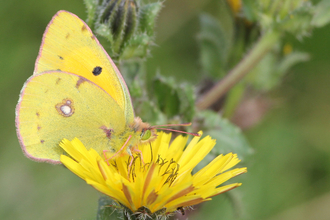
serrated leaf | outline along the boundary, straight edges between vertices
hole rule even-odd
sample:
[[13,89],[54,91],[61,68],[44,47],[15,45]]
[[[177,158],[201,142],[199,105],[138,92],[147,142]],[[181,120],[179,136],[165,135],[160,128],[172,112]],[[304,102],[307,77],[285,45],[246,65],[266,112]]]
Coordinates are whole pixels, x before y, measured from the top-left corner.
[[162,7],[162,3],[160,2],[154,2],[156,3],[152,3],[144,5],[140,8],[140,12],[139,17],[140,15],[139,24],[139,29],[142,33],[146,33],[149,37],[152,37],[154,34],[154,30],[155,22],[156,18],[160,11]]
[[259,15],[260,15],[260,11],[258,10],[256,4],[258,3],[254,0],[245,0],[242,8],[243,13],[247,20],[251,22],[252,23],[258,21]]
[[308,61],[309,57],[308,53],[298,52],[292,52],[284,56],[285,57],[278,58],[278,56],[275,52],[266,54],[264,57],[258,64],[250,73],[246,78],[246,81],[256,89],[262,91],[269,91],[277,86],[281,82],[283,77],[288,70],[294,65],[300,62]]
[[145,77],[146,73],[141,62],[136,61],[134,62],[124,62],[120,63],[119,69],[124,77],[126,83],[129,89],[131,97],[134,99],[135,98],[141,98],[145,92]]
[[161,76],[159,75],[154,79],[152,84],[153,88],[153,95],[156,97],[157,105],[161,112],[163,112],[170,121],[173,120],[176,122],[170,122],[173,123],[191,122],[195,114],[195,94],[193,86],[185,83],[179,85],[175,82],[173,78]]
[[85,5],[87,10],[87,23],[90,28],[93,28],[94,20],[95,20],[96,10],[99,3],[99,0],[84,0]]
[[300,39],[304,36],[309,36],[313,28],[313,26],[311,23],[312,18],[312,13],[313,12],[305,10],[307,11],[296,12],[298,13],[292,15],[292,18],[288,18],[282,21],[280,25],[280,29],[288,32],[293,34],[294,35],[299,39]]
[[183,116],[182,121],[185,122],[192,122],[192,120],[195,114],[195,96],[194,87],[191,85],[183,84],[179,86],[178,90],[178,94],[180,102],[180,109],[179,113]]
[[95,218],[98,220],[104,220],[119,219],[123,217],[122,211],[118,211],[116,207],[114,205],[116,204],[111,198],[106,196],[103,196],[99,198],[98,205],[97,217]]
[[[112,46],[113,44],[113,36],[111,32],[109,27],[108,26],[104,24],[99,24],[101,25],[98,25],[95,31],[96,34],[103,37],[108,40],[108,44],[111,46],[108,48],[106,48],[111,58],[115,57]],[[101,38],[100,41],[102,40]]]
[[238,155],[239,159],[244,160],[247,156],[252,154],[253,150],[242,132],[240,128],[233,124],[228,120],[222,117],[217,113],[210,111],[203,111],[198,114],[198,118],[203,121],[202,128],[205,135],[209,135],[216,140],[216,144],[212,151],[212,155],[226,154],[232,152]]
[[210,76],[214,78],[221,78],[225,73],[225,65],[227,61],[229,52],[230,42],[227,38],[225,31],[221,25],[220,21],[211,16],[207,14],[201,14],[200,19],[201,31],[200,31],[198,39],[200,46],[200,60],[203,70]]
[[129,59],[134,57],[143,58],[148,54],[148,50],[150,46],[151,42],[151,38],[145,34],[141,34],[133,36],[132,37],[128,42],[127,42],[123,45],[122,50],[122,54],[120,58],[123,59]]
[[309,54],[304,52],[303,52],[296,51],[289,54],[284,57],[283,58],[280,62],[278,66],[278,70],[277,71],[281,74],[283,74],[287,72],[291,67],[300,62],[305,62],[309,60],[310,58]]
[[166,124],[167,119],[165,115],[161,112],[153,102],[149,100],[144,100],[138,99],[134,101],[135,110],[136,114],[137,115],[143,119],[143,121],[148,122],[148,123],[153,125]]
[[326,25],[330,22],[330,1],[328,0],[324,0],[320,2],[316,5],[315,13],[312,20],[312,24],[317,27],[322,27]]
[[278,83],[279,78],[276,72],[277,58],[274,53],[267,53],[263,58],[247,76],[245,80],[248,84],[252,85],[255,89],[263,91],[268,91],[273,88],[274,85]]
[[154,94],[156,98],[157,102],[157,105],[162,112],[168,117],[170,118],[180,113],[180,99],[177,90],[176,91],[174,80],[170,78],[167,78],[159,76],[153,80],[153,86]]

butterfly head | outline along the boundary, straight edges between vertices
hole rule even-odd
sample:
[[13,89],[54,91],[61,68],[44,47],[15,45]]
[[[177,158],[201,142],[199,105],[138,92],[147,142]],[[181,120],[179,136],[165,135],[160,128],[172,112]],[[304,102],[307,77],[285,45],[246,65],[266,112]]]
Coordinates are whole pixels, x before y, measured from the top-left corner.
[[133,130],[134,128],[135,132],[140,132],[140,143],[147,143],[151,142],[156,139],[157,135],[157,131],[156,128],[152,127],[147,123],[142,122],[142,120],[138,117],[136,117],[134,121]]

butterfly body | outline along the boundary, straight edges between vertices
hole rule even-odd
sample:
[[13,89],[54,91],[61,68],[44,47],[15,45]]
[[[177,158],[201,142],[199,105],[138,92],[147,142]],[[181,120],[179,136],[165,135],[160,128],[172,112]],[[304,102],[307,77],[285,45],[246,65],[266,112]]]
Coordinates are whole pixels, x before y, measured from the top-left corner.
[[[155,138],[155,131],[147,123],[143,123],[139,117],[135,117],[129,92],[124,80],[115,65],[86,24],[75,15],[65,11],[59,11],[53,18],[46,29],[35,66],[33,76],[29,78],[23,87],[16,110],[16,124],[18,137],[24,153],[31,159],[53,163],[59,163],[60,157],[63,152],[59,145],[60,141],[64,138],[71,139],[77,137],[89,148],[93,148],[99,153],[106,152],[108,158],[116,154],[124,144],[128,141],[120,154],[131,153],[139,143],[150,141]],[[150,138],[143,138],[145,130],[152,131]]]

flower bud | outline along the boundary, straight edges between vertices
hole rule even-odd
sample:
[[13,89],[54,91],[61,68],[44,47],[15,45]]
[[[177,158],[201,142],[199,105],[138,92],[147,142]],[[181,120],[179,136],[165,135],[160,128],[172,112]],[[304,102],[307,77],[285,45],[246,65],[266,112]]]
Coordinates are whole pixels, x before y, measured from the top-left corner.
[[118,53],[123,45],[129,40],[134,33],[137,23],[137,18],[138,10],[137,3],[133,0],[105,0],[101,7],[99,21],[100,24],[105,24],[105,26],[109,28],[113,41],[112,46],[114,51]]
[[162,2],[157,2],[146,4],[141,3],[140,6],[136,0],[103,0],[102,4],[98,5],[96,14],[98,14],[97,22],[95,24],[96,30],[96,34],[105,38],[106,38],[109,44],[107,51],[112,58],[116,60],[120,60],[142,58],[146,57],[154,39],[154,26],[156,18],[162,6]]

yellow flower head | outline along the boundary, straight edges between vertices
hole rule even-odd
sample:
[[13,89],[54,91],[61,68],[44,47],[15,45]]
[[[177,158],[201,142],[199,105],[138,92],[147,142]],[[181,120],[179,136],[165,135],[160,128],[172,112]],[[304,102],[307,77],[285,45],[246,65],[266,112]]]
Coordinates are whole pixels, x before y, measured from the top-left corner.
[[231,8],[234,14],[237,15],[240,11],[242,8],[242,1],[240,0],[227,0],[227,2]]
[[130,160],[129,156],[118,157],[112,160],[109,166],[104,158],[93,149],[87,150],[85,147],[77,138],[72,141],[64,139],[60,145],[70,156],[61,155],[61,162],[69,169],[99,191],[107,195],[119,203],[127,207],[134,213],[143,207],[148,209],[152,214],[163,209],[168,214],[184,207],[195,205],[208,200],[212,197],[241,185],[241,183],[235,183],[223,186],[219,186],[231,178],[246,172],[247,168],[238,168],[229,170],[240,161],[235,154],[230,153],[225,155],[220,155],[202,169],[192,175],[193,168],[211,151],[215,144],[215,140],[208,136],[203,138],[194,137],[185,149],[188,137],[178,136],[170,144],[171,138],[171,134],[167,134],[162,132],[158,132],[158,136],[156,140],[150,144],[139,146],[143,156],[143,161],[141,155],[135,155],[132,167],[128,167]]

